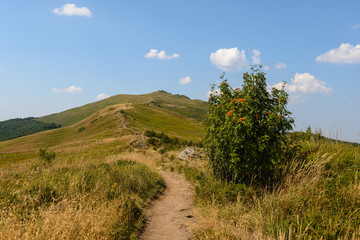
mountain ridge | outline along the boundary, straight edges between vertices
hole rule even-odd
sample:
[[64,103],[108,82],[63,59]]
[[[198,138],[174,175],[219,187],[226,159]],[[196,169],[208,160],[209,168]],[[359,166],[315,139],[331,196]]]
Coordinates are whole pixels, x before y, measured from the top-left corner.
[[[89,117],[99,111],[110,106],[121,104],[134,104],[139,106],[144,105],[151,106],[173,112],[196,120],[200,122],[207,111],[207,103],[204,101],[196,99],[191,99],[184,95],[176,94],[172,94],[162,90],[150,93],[138,95],[132,94],[120,94],[101,100],[97,101],[56,113],[36,118],[31,118],[35,121],[44,125],[45,126],[50,125],[66,127],[76,124]],[[8,140],[41,132],[48,129],[35,131],[29,129],[32,125],[28,127],[23,125],[21,127],[22,134],[13,135],[12,132],[16,132],[21,129],[10,128],[0,131],[4,135],[13,136],[3,140]],[[0,123],[14,122],[18,119],[11,119]],[[146,109],[141,109],[144,111],[152,109],[150,108]],[[161,117],[156,120],[161,122]],[[152,119],[148,119],[147,121],[152,121]],[[166,115],[170,113],[163,113]]]
[[68,126],[84,119],[99,110],[105,107],[117,104],[125,103],[142,104],[151,104],[172,111],[176,112],[195,119],[201,121],[207,110],[207,102],[197,99],[191,99],[184,95],[172,94],[162,90],[150,93],[138,95],[132,94],[118,94],[105,99],[66,110],[61,112],[48,115],[37,118],[37,120],[43,122],[60,124],[63,126]]

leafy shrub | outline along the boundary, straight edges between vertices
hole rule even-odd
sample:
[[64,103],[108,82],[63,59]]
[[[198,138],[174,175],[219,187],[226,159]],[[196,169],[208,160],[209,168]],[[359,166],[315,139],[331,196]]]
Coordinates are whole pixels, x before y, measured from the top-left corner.
[[242,88],[232,89],[224,78],[224,74],[220,77],[221,83],[217,91],[212,85],[212,93],[209,99],[209,110],[205,121],[206,127],[206,132],[205,147],[213,169],[214,175],[225,181],[230,181],[248,183],[255,181],[263,183],[273,179],[278,176],[287,161],[286,157],[289,150],[287,132],[292,129],[292,125],[294,121],[290,116],[290,112],[286,108],[288,96],[284,90],[285,82],[281,90],[273,88],[270,94],[267,89],[265,73],[252,66],[252,74],[244,73],[243,78],[244,80]]
[[52,162],[56,157],[56,153],[54,152],[48,152],[46,148],[40,148],[39,151],[39,157],[40,161],[46,164],[48,164]]
[[80,127],[78,130],[79,133],[85,130],[85,127]]

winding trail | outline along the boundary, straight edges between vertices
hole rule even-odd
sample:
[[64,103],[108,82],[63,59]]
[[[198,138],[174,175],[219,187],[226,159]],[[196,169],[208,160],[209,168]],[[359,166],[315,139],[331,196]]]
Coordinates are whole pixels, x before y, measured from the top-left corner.
[[152,203],[150,207],[147,211],[147,224],[144,232],[140,238],[144,240],[184,240],[189,239],[190,235],[189,225],[194,223],[194,220],[191,211],[193,207],[193,192],[190,185],[183,176],[173,172],[163,171],[160,173],[165,182],[167,187],[162,195]]

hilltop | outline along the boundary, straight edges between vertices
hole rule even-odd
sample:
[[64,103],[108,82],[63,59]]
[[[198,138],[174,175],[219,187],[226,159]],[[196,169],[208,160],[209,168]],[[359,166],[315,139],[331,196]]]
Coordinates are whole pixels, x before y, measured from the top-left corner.
[[[193,100],[184,95],[172,94],[162,90],[151,93],[140,95],[130,95],[122,94],[113,96],[106,99],[91,103],[75,108],[70,109],[62,112],[36,118],[14,119],[0,122],[0,141],[4,140],[8,140],[32,134],[43,131],[57,128],[70,126],[79,122],[89,117],[93,114],[109,106],[120,104],[135,104],[144,111],[151,109],[143,106],[151,106],[171,112],[180,114],[198,121],[202,121],[208,107],[206,102],[201,100]],[[161,116],[157,117],[161,117],[155,121],[162,121]],[[137,110],[133,113],[136,114]]]
[[200,100],[193,100],[184,95],[172,94],[162,90],[151,93],[139,95],[134,95],[122,94],[113,96],[106,99],[61,112],[38,118],[37,120],[43,122],[60,124],[63,126],[69,126],[84,119],[99,110],[111,105],[127,103],[151,105],[171,111],[176,112],[191,118],[201,121],[207,110],[207,102]]

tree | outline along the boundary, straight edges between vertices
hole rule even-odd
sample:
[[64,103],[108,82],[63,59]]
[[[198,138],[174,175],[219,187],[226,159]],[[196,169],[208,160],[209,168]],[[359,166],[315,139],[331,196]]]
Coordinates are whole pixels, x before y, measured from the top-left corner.
[[243,78],[244,79],[242,88],[232,89],[225,78],[224,74],[220,76],[221,82],[216,91],[214,84],[212,87],[212,93],[209,99],[209,110],[205,120],[206,130],[205,147],[213,169],[215,176],[225,181],[232,181],[236,182],[249,183],[254,180],[262,182],[271,180],[281,169],[285,165],[287,148],[287,138],[286,133],[291,130],[294,120],[290,117],[291,113],[287,109],[288,95],[284,90],[285,82],[281,90],[273,88],[270,94],[267,90],[265,74],[260,67],[251,67],[252,74],[244,73]]

